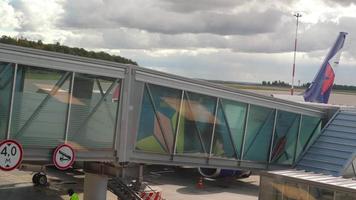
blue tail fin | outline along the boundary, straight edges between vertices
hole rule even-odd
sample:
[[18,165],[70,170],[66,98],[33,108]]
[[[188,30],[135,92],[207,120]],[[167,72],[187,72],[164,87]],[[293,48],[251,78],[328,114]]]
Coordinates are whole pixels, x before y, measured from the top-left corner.
[[339,61],[341,53],[347,33],[343,32],[340,32],[338,38],[326,57],[321,67],[310,86],[307,89],[304,94],[304,100],[307,102],[328,103],[329,98],[332,87],[334,83],[335,74],[332,68],[339,64]]

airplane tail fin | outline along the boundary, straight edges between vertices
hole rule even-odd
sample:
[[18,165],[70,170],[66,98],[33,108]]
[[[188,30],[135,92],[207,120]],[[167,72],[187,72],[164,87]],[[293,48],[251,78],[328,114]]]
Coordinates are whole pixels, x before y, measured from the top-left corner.
[[339,61],[344,43],[347,33],[345,32],[340,32],[338,37],[335,43],[327,55],[316,76],[311,84],[307,89],[304,94],[304,100],[307,102],[328,103],[329,98],[332,87],[334,83],[335,74],[332,68],[339,64]]

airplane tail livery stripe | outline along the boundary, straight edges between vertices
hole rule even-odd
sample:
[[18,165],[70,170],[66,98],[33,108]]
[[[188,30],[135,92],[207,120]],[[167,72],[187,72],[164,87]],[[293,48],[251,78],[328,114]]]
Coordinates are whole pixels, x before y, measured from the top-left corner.
[[343,32],[340,32],[338,38],[326,57],[319,71],[311,84],[304,94],[304,100],[307,102],[328,103],[329,98],[333,84],[334,84],[335,74],[333,68],[334,67],[339,64],[339,60],[344,43],[347,33]]
[[328,63],[326,68],[325,70],[324,79],[322,83],[321,93],[322,95],[326,94],[326,93],[332,86],[334,82],[335,74],[330,64]]

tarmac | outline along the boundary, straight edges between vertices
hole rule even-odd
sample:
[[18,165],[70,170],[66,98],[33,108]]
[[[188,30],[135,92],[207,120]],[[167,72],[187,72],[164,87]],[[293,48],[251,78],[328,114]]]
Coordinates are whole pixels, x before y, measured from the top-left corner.
[[[229,200],[258,200],[258,192],[259,176],[254,175],[246,179],[237,180],[233,179],[222,179],[218,180],[208,179],[203,179],[203,188],[199,190],[196,186],[200,176],[195,169],[187,169],[174,167],[154,166],[148,166],[145,170],[144,181],[148,182],[150,186],[161,189],[163,194],[163,198],[167,200],[214,200],[218,199]],[[68,200],[70,199],[66,192],[69,188],[74,189],[79,195],[81,200],[83,199],[83,193],[84,173],[79,170],[70,170],[64,172],[51,168],[47,172],[47,176],[49,184],[46,186],[33,186],[32,179],[33,172],[15,170],[10,172],[0,171],[0,200],[35,200],[39,199],[44,200],[48,199],[55,200]],[[108,191],[107,194],[107,200],[118,200],[115,195]]]
[[[342,92],[338,91],[340,92],[331,92],[329,102],[329,104],[338,105],[356,106],[356,93],[354,92]],[[282,94],[289,95],[291,91],[287,90],[273,90],[263,89],[259,90],[243,89],[244,90],[251,92],[260,94],[270,96],[273,94]],[[296,95],[301,95],[304,91],[299,89],[299,90],[296,91]]]
[[215,180],[213,179],[203,179],[203,188],[198,190],[197,184],[200,177],[196,169],[192,168],[190,169],[173,167],[165,167],[161,168],[156,166],[146,167],[146,172],[144,178],[150,185],[160,187],[163,193],[163,197],[168,200],[234,200],[258,200],[259,184],[259,175],[253,175],[248,178],[244,179],[223,178]]
[[[32,172],[15,170],[10,172],[0,171],[0,200],[65,200],[69,200],[70,198],[67,194],[67,190],[71,188],[78,193],[81,200],[83,199],[83,193],[84,173],[80,171],[74,170],[70,170],[64,172],[49,168],[47,172],[48,186],[34,186],[32,182],[32,177],[34,173]],[[117,200],[115,195],[108,191],[107,196],[107,200]]]

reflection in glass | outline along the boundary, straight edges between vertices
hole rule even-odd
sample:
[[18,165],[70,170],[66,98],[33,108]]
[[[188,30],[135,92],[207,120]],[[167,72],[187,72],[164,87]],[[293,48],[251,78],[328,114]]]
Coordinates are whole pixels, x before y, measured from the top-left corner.
[[175,89],[163,87],[155,85],[146,85],[152,95],[152,99],[156,114],[159,124],[160,128],[162,131],[163,135],[155,135],[161,143],[166,143],[167,148],[169,153],[173,153],[174,140],[177,124],[179,110],[181,98],[181,91]]
[[215,108],[217,99],[213,97],[198,94],[194,93],[186,92],[183,100],[182,111],[179,126],[179,131],[177,139],[177,153],[207,153],[209,152],[212,134],[215,115]]
[[230,157],[236,157],[236,158],[240,157],[240,152],[243,134],[244,128],[246,111],[247,105],[242,103],[236,102],[229,100],[221,99],[223,100],[219,100],[217,112],[217,117],[213,145],[213,151],[212,151],[215,156]]
[[275,111],[272,109],[258,106],[251,105],[249,113],[247,131],[245,143],[243,160],[261,161],[264,162],[268,161],[269,153],[270,137],[271,139],[273,129],[274,119],[274,115]]
[[333,200],[334,198],[334,192],[330,190],[322,188],[321,188],[310,186],[309,192],[310,194],[310,199],[321,200]]
[[9,118],[10,105],[11,99],[13,81],[14,71],[14,67],[15,65],[10,63],[0,62],[0,140],[5,139],[6,137],[7,130]]
[[232,144],[232,137],[230,128],[228,125],[226,118],[227,118],[223,110],[222,106],[219,106],[222,104],[218,104],[217,115],[216,123],[213,141],[213,147],[212,151],[213,155],[217,156],[226,157],[237,157],[236,154],[237,150],[236,152],[233,142]]
[[109,149],[113,148],[113,144],[116,121],[116,115],[118,107],[117,96],[117,91],[120,87],[118,79],[93,75],[76,73],[74,79],[73,91],[68,136],[68,140],[76,149]]
[[271,177],[261,176],[260,190],[260,194],[259,199],[262,200],[315,200],[314,198],[310,198],[309,191],[309,185],[306,183],[300,183],[287,181],[284,179],[274,177],[274,178]]
[[234,144],[239,158],[241,155],[241,149],[245,123],[246,119],[247,104],[224,99],[221,102],[226,117],[226,121],[230,128]]
[[[248,120],[245,119],[247,115],[247,104],[225,99],[219,99],[214,97],[146,83],[144,87],[140,116],[135,148],[142,151],[166,154],[172,154],[174,145],[176,141],[176,146],[175,153],[184,154],[207,155],[210,151],[214,157],[218,157],[235,158],[240,159],[242,154],[244,160],[264,162],[268,162],[270,154],[272,163],[283,164],[292,164],[295,159],[296,151],[297,136],[299,131],[300,115],[284,111],[279,111],[277,117],[275,109],[254,105],[250,105]],[[307,132],[302,125],[300,142],[305,140],[304,135],[305,130],[310,136],[316,131]],[[270,146],[274,125],[275,129],[273,147]],[[245,143],[241,154],[242,141],[246,131]],[[246,123],[248,125],[244,131]]]
[[273,147],[271,155],[271,162],[282,164],[292,164],[294,160],[295,148],[298,131],[300,115],[293,113],[282,111],[278,111],[275,131],[273,143]]
[[154,109],[150,100],[150,96],[147,89],[144,90],[142,105],[141,106],[141,113],[138,134],[137,136],[136,149],[141,150],[148,152],[161,153],[167,153],[167,148],[164,142],[165,141],[161,141],[156,137],[162,138],[163,134],[159,125],[158,126],[158,122]]
[[356,198],[356,194],[349,193],[343,192],[336,192],[335,195],[335,200],[355,200]]
[[71,73],[58,70],[55,70],[33,67],[19,65],[17,73],[11,129],[11,138],[17,139],[25,146],[31,146],[52,147],[64,141],[66,118],[69,99],[69,88],[71,77]]
[[269,177],[263,176],[261,176],[260,188],[260,192],[259,199],[262,200],[282,200],[283,198],[283,193],[284,187],[283,182]]
[[297,146],[296,159],[299,156],[307,145],[313,143],[314,139],[319,135],[321,128],[321,120],[319,119],[320,118],[303,115],[302,118],[301,124],[301,128],[298,143],[297,141]]
[[297,183],[293,182],[286,182],[284,183],[283,198],[285,200],[308,200],[309,193],[308,190],[308,185],[306,184]]
[[181,97],[181,91],[179,90],[163,87],[151,84],[146,84],[143,97],[140,120],[138,133],[137,138],[136,149],[145,151],[149,152],[162,153],[169,153],[173,152],[174,140],[176,129]]

